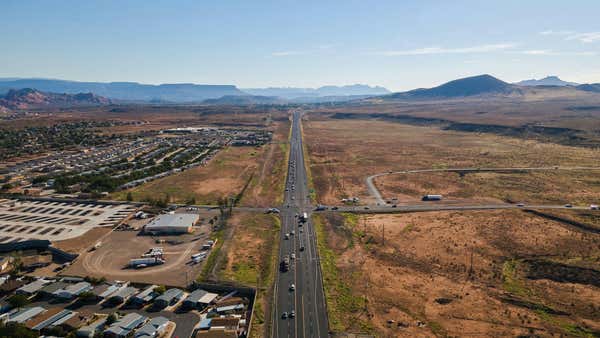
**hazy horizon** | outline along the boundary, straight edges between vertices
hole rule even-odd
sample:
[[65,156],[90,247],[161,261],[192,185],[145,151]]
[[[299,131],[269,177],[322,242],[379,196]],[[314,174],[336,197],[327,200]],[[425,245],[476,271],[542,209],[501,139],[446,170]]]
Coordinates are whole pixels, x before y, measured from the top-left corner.
[[594,16],[600,8],[600,3],[589,1],[564,2],[532,1],[525,3],[510,1],[494,4],[465,1],[446,3],[427,1],[406,4],[383,0],[375,4],[353,1],[285,3],[270,1],[248,3],[237,1],[215,4],[207,4],[184,1],[171,2],[111,1],[67,2],[57,3],[7,0],[0,15],[5,33],[0,38],[5,53],[0,54],[0,77],[48,78],[78,81],[109,82],[229,84],[242,88],[289,87],[315,88],[327,85],[365,84],[400,91],[423,87],[432,87],[454,79],[488,73],[509,83],[556,74],[563,80],[584,83],[600,83],[600,24]]

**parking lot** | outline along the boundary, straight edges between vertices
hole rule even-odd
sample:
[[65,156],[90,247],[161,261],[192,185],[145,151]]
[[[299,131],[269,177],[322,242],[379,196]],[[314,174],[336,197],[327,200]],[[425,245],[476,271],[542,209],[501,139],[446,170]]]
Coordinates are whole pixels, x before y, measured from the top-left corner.
[[[114,231],[102,239],[101,246],[95,250],[82,252],[80,257],[67,269],[63,272],[65,275],[105,277],[111,279],[126,279],[134,282],[162,284],[178,286],[186,286],[196,278],[202,269],[204,262],[193,263],[190,256],[200,252],[203,245],[209,238],[211,234],[211,226],[208,221],[209,217],[206,217],[193,228],[193,233],[189,234],[155,236],[145,235],[140,232],[141,227],[138,220],[132,220],[127,223],[135,226],[130,230]],[[164,250],[161,256],[165,260],[163,264],[137,269],[128,267],[130,260],[141,257],[151,249],[159,246]],[[206,212],[207,216],[212,216],[214,212]]]
[[43,239],[53,241],[65,240],[83,235],[92,228],[106,226],[113,226],[118,224],[133,213],[135,206],[120,204],[116,205],[89,203],[65,202],[37,200],[0,200],[0,243],[7,243],[33,239]]

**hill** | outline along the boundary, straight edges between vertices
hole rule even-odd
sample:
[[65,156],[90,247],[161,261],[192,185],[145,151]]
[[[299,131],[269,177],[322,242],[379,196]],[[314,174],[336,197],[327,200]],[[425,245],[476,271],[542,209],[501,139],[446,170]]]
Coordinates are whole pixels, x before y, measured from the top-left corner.
[[108,83],[94,82],[83,82],[48,79],[0,79],[0,95],[7,93],[11,89],[33,88],[45,92],[75,94],[85,92],[91,92],[114,100],[129,101],[145,101],[182,103],[187,102],[200,102],[207,99],[214,98],[218,98],[227,95],[247,95],[232,85],[203,85],[183,83],[184,84],[164,84],[156,85],[142,84],[134,82],[112,82]]
[[377,86],[371,86],[360,84],[353,84],[355,85],[339,86],[324,86],[317,88],[276,87],[262,88],[244,88],[243,91],[252,95],[269,96],[275,96],[287,99],[291,99],[315,97],[330,97],[353,96],[369,96],[390,94],[390,91],[383,87]]
[[112,102],[107,98],[90,93],[63,94],[44,92],[35,89],[27,88],[16,90],[9,90],[7,94],[2,98],[0,98],[0,106],[12,110],[48,107],[85,106],[106,105]]
[[576,89],[584,91],[591,92],[600,93],[600,83],[595,83],[597,84],[583,84],[576,87]]
[[454,80],[433,88],[427,89],[417,89],[406,92],[396,93],[384,97],[387,98],[421,98],[425,99],[432,98],[451,98],[472,96],[479,95],[486,95],[509,94],[515,91],[518,91],[518,87],[500,80],[490,75],[481,75]]
[[579,84],[572,82],[568,82],[563,80],[556,76],[548,76],[541,79],[534,79],[524,80],[513,84],[523,86],[576,86]]
[[205,100],[201,103],[207,104],[218,105],[245,105],[268,104],[285,104],[285,101],[277,97],[268,96],[248,95],[228,95],[218,98]]

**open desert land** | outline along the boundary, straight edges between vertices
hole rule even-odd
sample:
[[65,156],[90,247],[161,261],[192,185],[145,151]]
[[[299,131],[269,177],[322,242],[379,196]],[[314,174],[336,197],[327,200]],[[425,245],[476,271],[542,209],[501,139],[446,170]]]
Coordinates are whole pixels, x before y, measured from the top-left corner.
[[[468,124],[516,127],[523,126],[538,126],[565,129],[553,131],[569,131],[582,133],[589,132],[596,133],[600,128],[600,102],[597,97],[583,94],[583,97],[556,98],[551,100],[540,98],[531,100],[527,97],[516,99],[486,97],[482,98],[469,98],[415,101],[380,101],[374,100],[374,104],[363,102],[356,104],[347,104],[340,107],[321,107],[313,112],[326,116],[336,114],[341,114],[357,118],[384,116],[391,120],[403,120],[418,124],[441,124],[458,123],[457,128]],[[553,90],[561,90],[559,87]]]
[[112,195],[115,199],[125,200],[129,191],[135,201],[163,199],[168,196],[171,202],[179,203],[206,204],[216,205],[220,198],[241,196],[241,205],[266,207],[277,203],[281,198],[285,173],[285,158],[287,151],[286,141],[289,130],[289,122],[272,122],[273,139],[271,143],[257,147],[240,146],[242,147],[229,146],[221,150],[204,166],[197,167],[147,183],[135,188],[118,192]]
[[[491,134],[443,130],[435,126],[417,126],[379,120],[333,119],[309,116],[305,123],[304,130],[318,202],[325,204],[338,204],[342,198],[357,196],[365,203],[375,203],[374,199],[369,195],[365,181],[367,176],[392,171],[427,169],[513,167],[600,167],[600,150],[590,148],[569,146]],[[418,201],[425,194],[444,194],[448,201],[479,202],[505,201],[510,202],[578,203],[585,204],[595,202],[600,194],[600,171],[596,170],[551,170],[547,171],[504,173],[489,172],[460,175],[456,173],[419,173],[387,175],[375,178],[374,182],[385,199],[398,198],[398,203]]]
[[600,264],[600,235],[520,211],[436,212],[362,216],[330,213],[317,216],[317,222],[322,266],[331,326],[335,331],[370,332],[382,337],[472,336],[477,337],[504,336],[591,336],[600,334]]
[[273,214],[267,214],[252,212],[235,212],[227,221],[224,237],[225,239],[214,267],[216,278],[219,282],[232,283],[239,285],[249,286],[257,288],[257,300],[255,304],[251,337],[263,337],[267,335],[267,326],[272,298],[273,284],[277,266],[278,241],[280,225],[279,217]]

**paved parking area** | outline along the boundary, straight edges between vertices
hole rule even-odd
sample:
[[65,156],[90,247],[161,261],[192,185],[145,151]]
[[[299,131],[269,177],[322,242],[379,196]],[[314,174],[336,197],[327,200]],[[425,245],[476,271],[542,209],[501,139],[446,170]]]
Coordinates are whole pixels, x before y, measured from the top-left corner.
[[5,199],[0,201],[0,243],[7,243],[33,239],[44,239],[52,241],[63,240],[80,236],[94,227],[116,225],[135,211],[135,206],[123,204],[116,205],[89,203],[68,202],[33,200],[11,200]]

